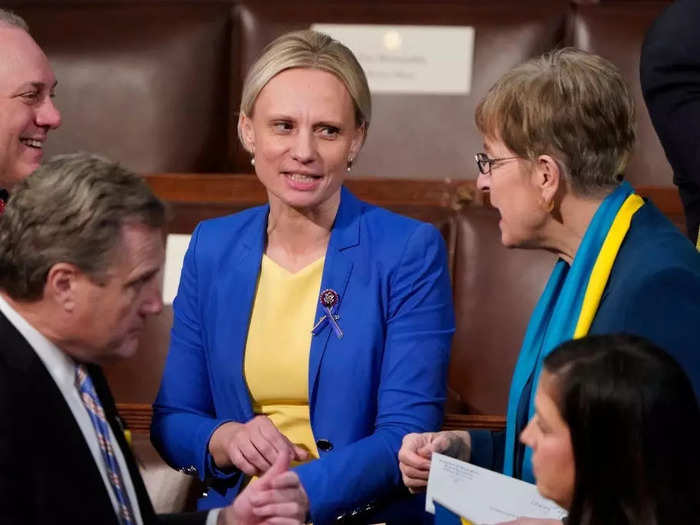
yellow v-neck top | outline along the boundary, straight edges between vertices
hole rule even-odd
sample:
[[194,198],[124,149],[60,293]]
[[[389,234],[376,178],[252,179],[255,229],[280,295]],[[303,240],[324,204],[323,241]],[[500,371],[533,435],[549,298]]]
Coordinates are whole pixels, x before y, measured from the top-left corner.
[[277,428],[293,443],[308,450],[313,458],[319,458],[310,422],[308,387],[309,361],[311,340],[325,258],[321,258],[296,273],[290,273],[265,255],[263,255],[245,349],[244,374],[252,400],[254,413],[268,416]]

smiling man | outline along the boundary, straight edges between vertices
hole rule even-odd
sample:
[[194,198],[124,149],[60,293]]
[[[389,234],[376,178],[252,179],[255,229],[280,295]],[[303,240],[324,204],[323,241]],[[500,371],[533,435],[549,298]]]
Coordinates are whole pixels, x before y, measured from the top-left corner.
[[58,127],[61,121],[60,113],[53,104],[52,98],[56,84],[56,79],[45,55],[29,34],[27,26],[23,19],[7,11],[0,9],[0,213],[4,205],[8,190],[35,170],[42,160],[43,146],[49,131]]

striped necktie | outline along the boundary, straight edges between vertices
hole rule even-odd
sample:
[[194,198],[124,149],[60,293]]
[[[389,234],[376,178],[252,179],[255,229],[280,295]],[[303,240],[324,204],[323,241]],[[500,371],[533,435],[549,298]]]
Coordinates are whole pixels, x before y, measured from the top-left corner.
[[118,519],[122,525],[135,525],[136,523],[119,465],[114,454],[113,447],[110,439],[109,426],[105,417],[104,411],[97,395],[92,381],[84,365],[80,364],[76,369],[76,386],[94,427],[112,490],[119,505]]

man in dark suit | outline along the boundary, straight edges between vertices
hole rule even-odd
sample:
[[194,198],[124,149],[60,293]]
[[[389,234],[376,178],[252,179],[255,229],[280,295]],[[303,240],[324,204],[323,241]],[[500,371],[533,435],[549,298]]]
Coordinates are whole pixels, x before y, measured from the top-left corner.
[[7,197],[6,192],[37,168],[42,158],[43,146],[49,131],[60,125],[60,115],[53,103],[52,98],[56,84],[56,80],[46,57],[40,48],[28,33],[27,25],[20,17],[0,8],[0,202],[1,209]]
[[284,456],[259,481],[252,483],[229,508],[209,513],[156,516],[123,433],[109,389],[98,365],[131,356],[137,349],[139,335],[146,317],[160,312],[162,304],[158,279],[164,256],[162,229],[166,210],[142,180],[117,165],[96,156],[81,154],[56,157],[15,187],[12,198],[0,220],[0,524],[80,524],[149,525],[155,523],[257,524],[266,522],[300,524],[309,508],[297,475],[288,470]]
[[640,69],[641,84],[646,104],[654,126],[674,172],[674,182],[678,187],[685,211],[688,234],[693,242],[697,242],[700,222],[700,30],[700,2],[696,0],[677,0],[665,10],[648,31],[642,49]]

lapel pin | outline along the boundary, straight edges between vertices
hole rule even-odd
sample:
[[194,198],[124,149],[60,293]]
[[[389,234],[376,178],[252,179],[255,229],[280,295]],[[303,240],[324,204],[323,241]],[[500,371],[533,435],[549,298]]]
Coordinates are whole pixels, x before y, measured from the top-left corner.
[[321,317],[312,330],[312,332],[315,336],[329,321],[336,335],[340,339],[342,339],[343,333],[337,322],[340,318],[340,316],[333,313],[333,309],[337,309],[339,301],[339,296],[337,292],[331,289],[325,289],[320,293],[319,301],[326,314]]

